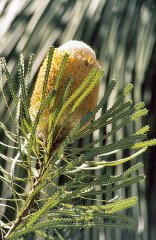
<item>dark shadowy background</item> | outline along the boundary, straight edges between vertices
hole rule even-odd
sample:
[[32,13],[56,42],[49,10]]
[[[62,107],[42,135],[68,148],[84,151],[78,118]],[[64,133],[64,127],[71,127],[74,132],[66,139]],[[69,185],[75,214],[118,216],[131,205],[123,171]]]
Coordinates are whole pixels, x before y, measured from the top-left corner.
[[[104,95],[104,90],[110,79],[114,78],[117,79],[117,87],[114,94],[109,102],[114,102],[117,95],[127,83],[132,82],[135,86],[132,97],[135,103],[139,101],[145,101],[146,105],[149,110],[149,116],[143,119],[143,124],[149,124],[151,128],[149,135],[150,139],[156,137],[156,37],[155,33],[156,27],[156,2],[153,0],[52,0],[0,0],[0,56],[6,57],[9,69],[16,81],[16,67],[20,52],[24,52],[26,59],[31,52],[36,54],[32,77],[32,85],[33,87],[34,77],[50,45],[59,46],[63,43],[71,39],[82,40],[88,44],[95,50],[100,61],[105,71],[104,78],[101,82],[100,96]],[[138,194],[140,198],[138,206],[133,211],[133,215],[138,217],[139,224],[137,233],[132,233],[125,231],[99,230],[79,232],[73,239],[82,240],[80,239],[91,240],[89,239],[110,240],[132,239],[141,240],[156,240],[156,150],[153,146],[149,151],[137,160],[143,160],[145,168],[144,170],[147,177],[146,182],[133,186],[129,191],[130,195]],[[0,120],[9,125],[9,116],[4,103],[0,97],[1,104],[0,105]],[[119,138],[139,128],[142,125],[141,120],[136,122],[133,126],[127,128],[115,138]],[[8,98],[11,110],[13,110],[13,105],[8,92]],[[0,186],[1,192],[1,196],[5,196],[5,190]],[[13,155],[12,150],[8,150],[6,154]],[[122,171],[122,167],[118,167],[116,173]],[[127,195],[127,193],[122,192],[122,194]],[[3,134],[0,139],[3,140]]]

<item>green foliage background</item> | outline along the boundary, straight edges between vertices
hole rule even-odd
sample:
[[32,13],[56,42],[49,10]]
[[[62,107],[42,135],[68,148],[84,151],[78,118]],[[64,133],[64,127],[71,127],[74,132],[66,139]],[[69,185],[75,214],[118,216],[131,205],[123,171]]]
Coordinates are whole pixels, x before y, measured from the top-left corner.
[[[50,45],[58,46],[71,39],[82,40],[92,46],[95,50],[102,65],[105,71],[105,79],[101,82],[100,95],[101,97],[111,78],[117,79],[117,87],[112,98],[108,104],[108,106],[115,100],[117,96],[126,84],[130,83],[134,83],[135,87],[133,93],[133,97],[135,104],[140,100],[145,101],[146,105],[149,109],[149,114],[148,119],[144,119],[145,123],[150,124],[151,128],[150,137],[154,137],[156,129],[155,118],[155,114],[156,100],[155,96],[156,88],[154,83],[156,60],[156,44],[155,33],[156,21],[155,17],[156,5],[154,0],[134,0],[130,1],[126,0],[74,0],[61,1],[57,0],[47,0],[43,1],[37,0],[9,0],[1,0],[0,5],[0,12],[1,16],[0,21],[0,55],[6,57],[10,72],[15,75],[15,67],[20,52],[23,52],[26,58],[32,52],[36,54],[32,77],[34,77]],[[106,230],[105,232],[96,230],[91,231],[87,230],[79,232],[75,239],[94,239],[104,239],[104,234],[106,239],[126,239],[148,240],[149,239],[154,240],[156,235],[156,230],[154,226],[156,219],[156,211],[154,203],[156,200],[156,192],[154,188],[156,167],[155,160],[154,148],[144,155],[145,171],[147,178],[146,184],[139,183],[121,194],[128,196],[132,194],[140,196],[140,204],[133,209],[133,215],[137,217],[137,212],[139,212],[139,228],[137,234],[130,232]],[[127,133],[130,133],[140,127],[142,123],[138,121],[132,126],[127,127],[116,136],[118,140]],[[1,116],[9,128],[9,115],[4,104],[0,104]],[[14,152],[9,148],[7,155],[12,156]],[[123,169],[121,166],[117,168],[117,173],[121,173]],[[0,185],[1,190],[1,194],[4,198],[4,190]],[[13,105],[10,100],[10,107],[13,111]],[[1,133],[1,141],[3,141],[3,136]],[[10,96],[8,91],[8,101]]]

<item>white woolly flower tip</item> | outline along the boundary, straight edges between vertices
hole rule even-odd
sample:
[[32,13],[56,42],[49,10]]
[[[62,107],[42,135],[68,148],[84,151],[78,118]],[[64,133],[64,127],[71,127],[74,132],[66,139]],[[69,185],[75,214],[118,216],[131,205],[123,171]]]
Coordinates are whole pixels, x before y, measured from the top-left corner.
[[74,55],[75,52],[80,54],[84,53],[86,55],[90,56],[94,59],[96,60],[96,56],[95,53],[90,46],[89,46],[85,43],[81,41],[73,40],[71,40],[62,45],[58,48],[59,51],[70,52],[71,54],[71,51]]

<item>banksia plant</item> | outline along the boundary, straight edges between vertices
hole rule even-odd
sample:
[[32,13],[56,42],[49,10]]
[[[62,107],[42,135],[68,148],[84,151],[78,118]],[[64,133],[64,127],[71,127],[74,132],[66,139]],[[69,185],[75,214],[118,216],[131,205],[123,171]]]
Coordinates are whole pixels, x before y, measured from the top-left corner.
[[[116,84],[115,80],[111,81],[99,103],[96,105],[98,95],[99,81],[103,74],[102,70],[93,50],[83,42],[71,41],[55,49],[51,47],[39,71],[32,96],[29,96],[29,84],[33,62],[33,55],[30,55],[26,68],[22,54],[18,66],[19,91],[15,92],[15,82],[10,75],[4,58],[1,58],[0,72],[1,88],[1,93],[6,103],[17,132],[12,132],[1,122],[0,126],[6,137],[12,145],[0,142],[5,152],[0,154],[2,164],[0,168],[1,174],[0,180],[8,194],[0,198],[1,214],[0,239],[68,239],[73,237],[74,229],[101,227],[106,228],[137,229],[137,220],[126,214],[126,209],[134,206],[137,202],[137,195],[127,198],[116,196],[116,191],[145,179],[145,175],[138,172],[144,167],[142,163],[134,164],[118,175],[110,175],[102,169],[114,167],[134,159],[147,150],[148,146],[156,145],[156,139],[145,140],[146,134],[149,130],[149,126],[143,126],[130,136],[114,141],[112,136],[126,125],[148,114],[143,102],[133,105],[133,101],[126,101],[126,97],[133,90],[133,84],[128,84],[110,108],[107,107],[107,102]],[[16,117],[11,111],[3,87],[4,78],[8,80],[8,85],[13,98],[16,109]],[[111,126],[102,136],[95,140],[91,137],[94,131]],[[90,142],[82,147],[73,145],[74,141],[90,136]],[[115,153],[126,149],[134,151],[120,160],[115,158]],[[14,150],[14,157],[6,156],[7,148]],[[105,109],[100,117],[95,120],[95,115],[101,108]],[[112,198],[106,199],[106,193],[111,193]]]

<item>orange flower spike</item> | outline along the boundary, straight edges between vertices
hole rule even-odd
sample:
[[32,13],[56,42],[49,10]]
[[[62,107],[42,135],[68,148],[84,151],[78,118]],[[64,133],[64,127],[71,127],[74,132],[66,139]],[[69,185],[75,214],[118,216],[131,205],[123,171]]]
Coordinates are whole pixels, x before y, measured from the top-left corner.
[[[46,96],[50,93],[53,88],[55,80],[57,76],[61,62],[65,53],[69,54],[68,60],[65,66],[62,79],[61,78],[61,83],[57,92],[56,101],[56,106],[64,90],[64,86],[69,76],[73,78],[73,82],[70,91],[69,96],[76,91],[77,88],[81,85],[83,81],[89,74],[93,68],[99,69],[101,68],[94,52],[89,46],[81,41],[72,40],[55,49],[52,61],[49,77],[46,89]],[[70,129],[74,127],[81,119],[87,112],[92,111],[95,107],[98,99],[99,83],[95,87],[83,101],[78,107],[75,111],[72,117],[69,121],[69,125],[68,128]],[[33,121],[34,120],[39,108],[42,96],[43,83],[45,75],[47,63],[48,56],[47,55],[41,66],[38,75],[33,93],[31,98],[30,105],[30,115]],[[38,131],[44,134],[47,130],[48,126],[48,115],[49,113],[47,108],[43,113],[42,120],[39,124]],[[59,125],[63,123],[66,116],[62,115]],[[69,133],[69,130],[65,132]]]

